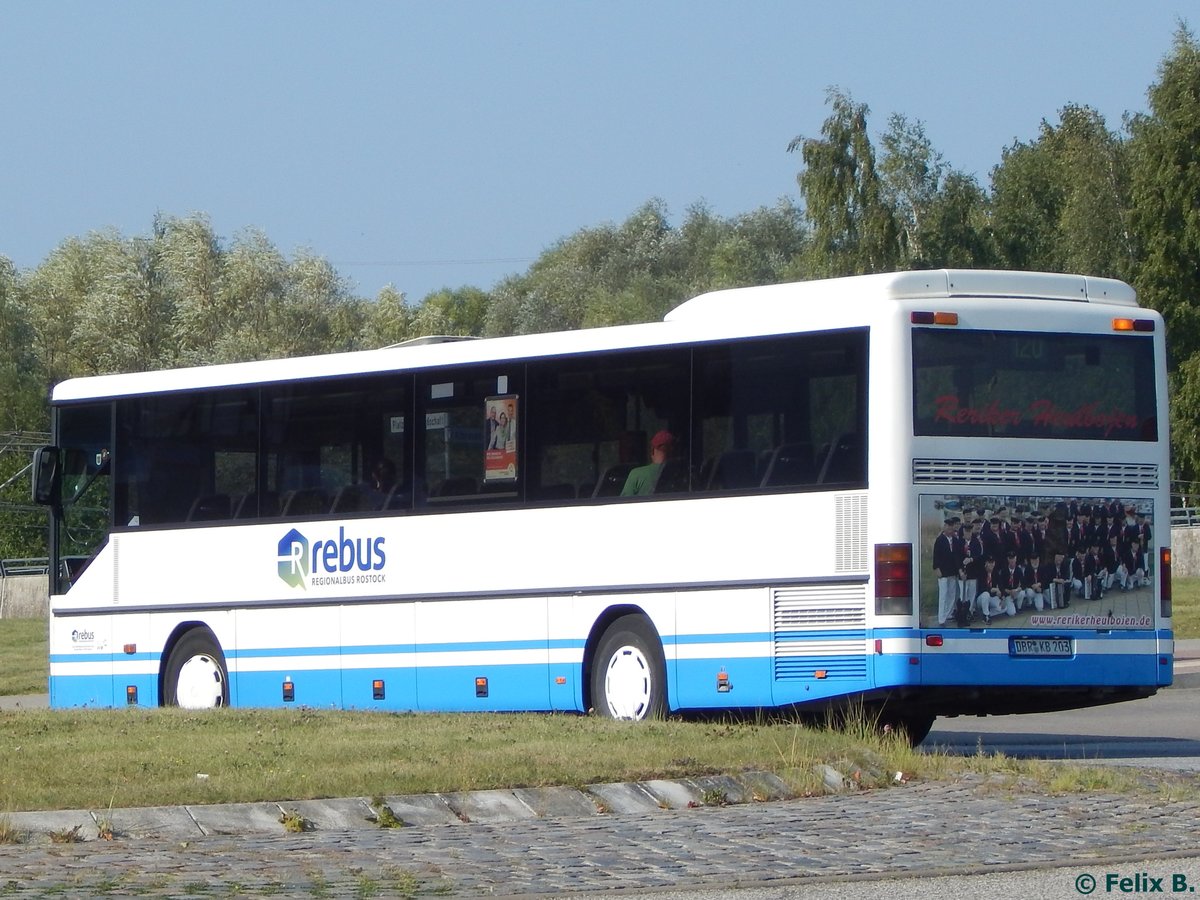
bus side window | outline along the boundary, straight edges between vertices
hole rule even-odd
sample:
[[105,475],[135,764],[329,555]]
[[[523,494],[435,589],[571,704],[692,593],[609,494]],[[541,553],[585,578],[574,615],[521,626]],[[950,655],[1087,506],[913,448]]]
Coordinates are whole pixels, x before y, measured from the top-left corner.
[[527,499],[533,503],[575,503],[621,496],[631,471],[650,462],[650,439],[663,430],[675,436],[676,464],[653,484],[655,495],[691,490],[691,466],[689,450],[690,350],[676,349],[665,352],[636,351],[572,360],[545,360],[530,365],[529,376],[531,407],[528,456],[530,475]]
[[437,371],[417,378],[416,470],[423,486],[416,502],[423,507],[440,508],[463,505],[493,505],[520,502],[525,481],[524,419],[523,366],[510,365]]
[[698,491],[721,492],[808,488],[822,484],[865,484],[862,428],[866,331],[775,337],[696,349],[696,438],[703,463]]

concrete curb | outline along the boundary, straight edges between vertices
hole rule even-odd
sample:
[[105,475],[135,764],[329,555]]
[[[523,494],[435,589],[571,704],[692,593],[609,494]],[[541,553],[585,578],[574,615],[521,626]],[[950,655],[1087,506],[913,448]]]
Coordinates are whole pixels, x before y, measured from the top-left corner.
[[[583,788],[551,787],[383,797],[384,805],[404,827],[454,826],[469,823],[494,824],[536,819],[631,814],[646,815],[687,808],[788,799],[794,796],[783,781],[769,772],[750,772],[735,776],[715,776],[681,780],[589,785]],[[285,818],[304,831],[347,831],[380,829],[379,808],[366,798],[339,799],[96,810],[68,810],[7,813],[0,817],[8,828],[22,833],[26,843],[38,844],[95,841],[105,838],[187,841],[216,835],[286,834]]]

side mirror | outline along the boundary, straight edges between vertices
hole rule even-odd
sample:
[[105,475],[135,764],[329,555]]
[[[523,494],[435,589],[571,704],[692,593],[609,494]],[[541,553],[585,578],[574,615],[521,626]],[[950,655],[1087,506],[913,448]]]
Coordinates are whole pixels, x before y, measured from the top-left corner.
[[61,502],[59,496],[61,468],[60,460],[61,456],[59,448],[54,446],[45,446],[35,450],[32,467],[33,476],[32,485],[32,500],[39,505],[57,505]]

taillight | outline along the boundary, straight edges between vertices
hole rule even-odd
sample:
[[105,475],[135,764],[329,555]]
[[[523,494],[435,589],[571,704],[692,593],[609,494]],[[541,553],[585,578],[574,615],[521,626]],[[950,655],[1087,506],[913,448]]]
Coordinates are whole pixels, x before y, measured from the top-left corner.
[[876,615],[911,615],[913,611],[912,544],[876,544],[875,549],[875,583]]
[[1155,329],[1153,320],[1121,318],[1114,318],[1112,321],[1112,327],[1114,331],[1153,332]]
[[1159,577],[1160,599],[1160,613],[1163,618],[1170,618],[1172,614],[1171,581],[1171,551],[1169,547],[1162,547],[1159,551]]
[[923,324],[954,325],[958,325],[958,313],[954,312],[912,311],[910,314],[910,320],[912,324]]

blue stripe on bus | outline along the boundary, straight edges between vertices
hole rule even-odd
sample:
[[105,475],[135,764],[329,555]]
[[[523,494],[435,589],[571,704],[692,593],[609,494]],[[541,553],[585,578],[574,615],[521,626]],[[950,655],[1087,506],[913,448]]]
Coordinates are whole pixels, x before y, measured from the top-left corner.
[[226,658],[233,659],[270,658],[296,656],[346,656],[405,653],[468,652],[490,652],[523,650],[584,649],[584,640],[562,639],[535,639],[519,641],[463,642],[426,643],[418,644],[408,643],[377,645],[362,645],[280,648],[248,648],[226,652]]
[[[700,659],[676,659],[667,664],[672,708],[773,706],[814,701],[877,687],[957,685],[1065,686],[1141,684],[1163,686],[1171,683],[1171,654],[1080,653],[1070,659],[1011,659],[1005,650],[983,653],[920,649],[913,653],[804,654],[803,643],[841,639],[898,638],[920,641],[929,632],[968,642],[1003,639],[1013,630],[882,628],[806,632],[667,635],[664,645],[725,645],[731,652],[746,644],[771,642],[789,635],[791,653],[723,657],[718,649]],[[283,706],[282,682],[291,677],[297,695],[294,704],[399,710],[440,708],[449,710],[580,709],[583,703],[582,652],[578,661],[442,666],[375,666],[365,669],[298,670],[231,673],[231,702],[245,706]],[[583,651],[584,641],[576,639],[434,643],[312,648],[258,648],[229,652],[230,659],[380,655],[412,653],[569,649]],[[123,706],[125,686],[137,686],[140,706],[157,704],[157,674],[110,677],[59,675],[50,677],[53,706]],[[160,654],[51,654],[50,662],[59,665],[159,661]],[[1172,640],[1172,630],[1122,631],[1103,635],[1104,641]],[[489,678],[489,697],[474,697],[474,678]],[[371,684],[377,677],[386,681],[385,700],[373,700]],[[1053,633],[1080,638],[1096,638],[1094,630],[1062,629]],[[718,673],[724,671],[730,691],[719,691]]]
[[857,639],[864,638],[867,632],[863,627],[858,629],[794,630],[782,630],[774,632],[666,635],[661,638],[664,645],[681,645],[719,643],[740,643],[769,642],[780,639],[793,640],[799,639],[817,641]]
[[49,663],[117,662],[134,661],[157,661],[161,659],[161,653],[147,653],[125,654],[117,651],[117,653],[61,654],[50,654]]

